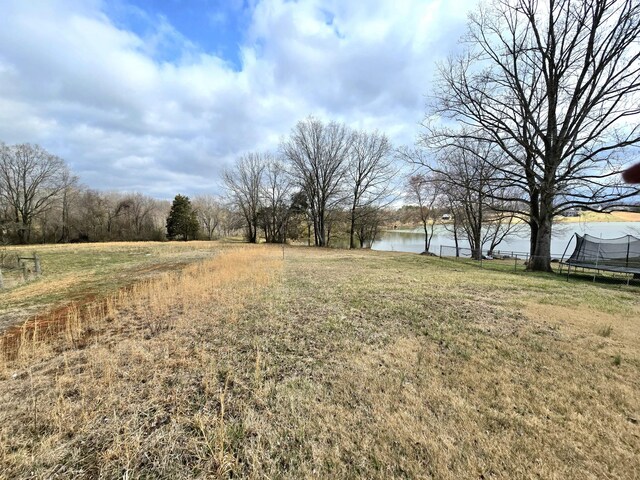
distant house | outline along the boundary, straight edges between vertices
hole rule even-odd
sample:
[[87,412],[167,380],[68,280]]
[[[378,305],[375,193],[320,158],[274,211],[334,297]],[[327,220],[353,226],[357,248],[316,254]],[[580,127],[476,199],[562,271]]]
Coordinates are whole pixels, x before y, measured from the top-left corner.
[[449,220],[451,219],[451,215],[447,213],[446,213],[444,214],[443,214],[441,218],[443,219],[441,220]]
[[565,217],[578,217],[580,216],[580,212],[578,210],[574,209],[570,209],[570,210],[565,211],[563,215]]

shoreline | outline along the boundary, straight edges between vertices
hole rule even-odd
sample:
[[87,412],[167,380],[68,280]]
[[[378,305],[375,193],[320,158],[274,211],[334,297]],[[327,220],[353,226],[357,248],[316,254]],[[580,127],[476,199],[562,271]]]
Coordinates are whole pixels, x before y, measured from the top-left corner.
[[[553,224],[595,223],[640,223],[640,213],[634,212],[618,212],[608,213],[586,212],[582,212],[578,217],[557,217]],[[409,226],[411,225],[398,225],[396,229],[392,224],[382,227],[381,231],[396,232],[416,233],[417,230],[422,229],[422,225]],[[439,226],[451,225],[451,221],[442,221],[435,224],[437,228]]]

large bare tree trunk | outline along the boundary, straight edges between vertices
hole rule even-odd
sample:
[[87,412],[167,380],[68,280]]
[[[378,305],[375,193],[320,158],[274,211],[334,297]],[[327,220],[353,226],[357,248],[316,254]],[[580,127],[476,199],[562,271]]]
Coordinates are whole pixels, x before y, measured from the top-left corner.
[[538,221],[533,219],[529,220],[530,232],[530,243],[529,254],[531,258],[535,255],[537,242],[538,232]]
[[533,255],[529,263],[529,269],[535,271],[544,271],[548,272],[552,271],[551,266],[551,241],[553,218],[553,201],[552,186],[545,189],[541,189],[539,198],[537,215],[535,243]]
[[325,223],[325,219],[324,212],[321,212],[318,218],[317,244],[317,246],[322,247],[326,246],[326,238]]
[[478,226],[474,226],[473,232],[473,236],[472,255],[475,260],[482,260],[482,233],[480,228],[481,224],[476,225]]
[[350,239],[349,248],[352,249],[356,248],[355,241],[355,227],[356,213],[355,204],[351,211],[350,226]]
[[429,252],[430,244],[430,238],[428,232],[428,228],[426,220],[423,220],[423,228],[425,236],[425,252]]
[[535,271],[542,271],[551,272],[551,246],[552,224],[552,219],[550,215],[541,219],[538,225],[536,238],[536,242],[534,254],[529,263],[529,269]]

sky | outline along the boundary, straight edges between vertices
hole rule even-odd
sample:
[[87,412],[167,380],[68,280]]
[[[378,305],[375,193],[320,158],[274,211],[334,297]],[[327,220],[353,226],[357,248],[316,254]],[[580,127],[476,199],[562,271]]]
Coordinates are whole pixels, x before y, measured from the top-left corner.
[[7,144],[36,143],[65,160],[84,186],[105,191],[136,191],[167,200],[179,193],[190,195],[223,193],[221,173],[246,151],[275,151],[297,122],[311,115],[321,119],[341,121],[356,129],[378,130],[387,134],[396,145],[411,145],[420,131],[426,101],[437,62],[455,50],[466,27],[466,14],[475,7],[475,0],[368,0],[364,1],[326,0],[113,0],[0,0],[0,141]]

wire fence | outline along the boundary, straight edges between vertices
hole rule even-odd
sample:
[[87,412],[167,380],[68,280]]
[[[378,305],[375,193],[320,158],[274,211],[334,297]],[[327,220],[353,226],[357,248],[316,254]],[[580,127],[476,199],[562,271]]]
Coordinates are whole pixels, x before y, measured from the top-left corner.
[[[542,257],[531,256],[528,252],[522,252],[507,250],[473,250],[469,248],[441,245],[439,254],[440,258],[446,258],[476,266],[483,269],[507,272],[534,272],[529,268],[532,261]],[[567,278],[567,282],[571,279],[588,279],[594,281],[598,279],[605,280],[622,280],[628,284],[633,283],[640,284],[640,278],[631,273],[614,272],[572,265],[570,269],[562,261],[568,259],[560,254],[551,254],[551,263],[553,271],[557,274]]]
[[[440,248],[439,256],[443,258],[451,258],[457,260],[475,264],[483,268],[489,268],[501,270],[526,271],[529,266],[530,262],[536,258],[532,256],[527,252],[508,250],[469,249],[471,248],[442,245]],[[560,263],[561,255],[552,255],[552,263]]]

